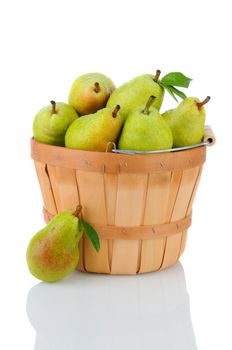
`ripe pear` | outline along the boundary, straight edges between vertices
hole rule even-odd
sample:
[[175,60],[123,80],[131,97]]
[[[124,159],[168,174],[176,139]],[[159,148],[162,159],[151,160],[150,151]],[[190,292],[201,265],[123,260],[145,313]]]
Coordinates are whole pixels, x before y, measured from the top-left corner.
[[37,278],[43,281],[50,282],[56,281],[64,277],[70,273],[76,268],[79,258],[79,254],[78,243],[82,237],[82,233],[79,229],[78,220],[79,220],[75,213],[68,211],[57,215],[49,222],[47,226],[38,232],[31,240],[28,246],[26,257],[28,266],[31,273]]
[[205,114],[205,110],[203,106],[211,99],[208,95],[205,100],[201,102],[198,98],[193,97],[189,97],[184,100],[180,103],[176,109],[170,110],[166,112],[162,115],[165,121],[167,122],[171,129],[173,134],[173,147],[183,147],[200,143],[202,141],[204,134]]
[[121,108],[120,112],[122,116],[125,120],[132,111],[138,107],[145,105],[149,97],[152,95],[157,96],[152,105],[152,106],[159,110],[161,106],[163,100],[164,92],[164,88],[158,84],[158,80],[161,73],[158,69],[155,76],[147,74],[139,76],[128,82],[124,84],[113,92],[109,99],[106,106],[111,108],[118,104],[119,104]]
[[117,105],[114,110],[108,108],[100,109],[97,113],[88,115],[84,117],[78,119],[71,124],[66,133],[65,140],[65,146],[69,148],[92,151],[106,151],[108,142],[116,142],[117,139],[123,124],[123,120],[119,112],[120,107],[121,106]]
[[51,105],[45,107],[38,112],[34,119],[33,126],[33,132],[35,140],[39,141],[39,142],[53,145],[64,146],[64,139],[66,131],[69,126],[74,120],[78,118],[78,116],[74,108],[66,103],[51,101]]
[[101,109],[105,107],[111,93],[115,90],[115,86],[111,79],[104,75],[100,73],[89,73],[83,75],[76,79],[72,85],[68,98],[69,104],[73,106],[76,110],[80,116],[89,114],[94,113]]
[[143,106],[137,107],[128,117],[126,121],[120,137],[118,147],[122,150],[135,150],[140,151],[159,150],[172,148],[173,142],[172,134],[171,130],[167,124],[163,119],[160,114],[156,108],[152,107],[155,97],[151,96],[148,101],[145,107]]

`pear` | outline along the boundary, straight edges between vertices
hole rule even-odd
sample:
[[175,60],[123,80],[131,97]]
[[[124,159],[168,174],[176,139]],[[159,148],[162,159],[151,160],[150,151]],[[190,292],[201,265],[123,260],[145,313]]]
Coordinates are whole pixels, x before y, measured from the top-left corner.
[[35,140],[39,141],[39,142],[53,145],[64,146],[64,139],[66,131],[69,126],[74,120],[78,118],[78,116],[74,108],[66,103],[51,101],[51,105],[45,107],[38,112],[34,119],[33,126],[33,132]]
[[64,277],[70,273],[76,268],[79,258],[79,254],[78,243],[82,237],[82,233],[79,229],[78,220],[78,212],[72,213],[70,210],[57,215],[49,222],[47,226],[38,232],[31,240],[28,246],[26,257],[28,266],[31,273],[37,278],[43,281],[50,282],[56,281]]
[[108,108],[100,109],[97,113],[88,115],[84,117],[78,119],[71,124],[66,133],[65,140],[65,146],[69,148],[92,151],[106,151],[109,142],[116,142],[117,139],[123,124],[123,120],[119,112],[120,107],[121,106],[117,105],[114,110]]
[[105,107],[111,93],[115,90],[115,86],[111,79],[104,75],[100,73],[89,73],[83,75],[76,79],[72,85],[68,98],[69,104],[73,106],[76,110],[80,116],[89,114],[94,113],[101,109]]
[[119,104],[121,108],[120,112],[122,116],[125,120],[132,111],[138,107],[142,105],[144,106],[151,95],[157,96],[152,105],[159,110],[161,106],[163,99],[164,93],[164,89],[158,82],[161,71],[157,69],[155,76],[147,74],[139,76],[128,82],[124,84],[113,92],[109,99],[107,103],[107,107],[113,108],[115,105]]
[[145,107],[143,106],[137,107],[128,117],[126,121],[120,137],[118,147],[122,150],[135,150],[140,151],[159,150],[172,148],[173,142],[172,134],[171,130],[167,124],[163,119],[160,114],[156,108],[152,107],[155,97],[151,95]]
[[204,134],[205,114],[205,110],[203,106],[211,99],[208,95],[202,102],[197,98],[193,97],[189,97],[184,100],[178,105],[176,109],[170,110],[166,112],[162,115],[165,121],[167,122],[171,129],[173,134],[173,147],[183,147],[200,143],[202,141]]

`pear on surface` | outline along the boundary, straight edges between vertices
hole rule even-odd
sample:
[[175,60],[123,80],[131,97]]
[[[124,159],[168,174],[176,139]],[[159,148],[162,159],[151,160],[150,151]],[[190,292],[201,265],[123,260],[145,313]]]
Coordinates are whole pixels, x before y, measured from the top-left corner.
[[36,140],[42,143],[56,145],[60,146],[64,146],[64,140],[66,131],[69,126],[72,122],[78,118],[78,116],[74,108],[66,103],[51,101],[51,105],[45,107],[38,112],[34,119],[33,126],[33,133],[35,140]]
[[135,150],[140,151],[159,150],[172,148],[173,142],[172,133],[170,128],[164,120],[156,108],[152,107],[155,97],[151,96],[147,102],[146,106],[141,106],[136,108],[128,117],[124,125],[119,141],[118,145],[119,149],[124,150]]
[[69,148],[91,151],[106,151],[109,142],[116,142],[116,141],[121,130],[123,124],[123,120],[119,111],[120,107],[118,104],[113,110],[109,108],[105,108],[98,111],[97,113],[88,115],[80,118],[71,124],[66,133],[65,140],[65,146]]
[[47,226],[38,232],[31,240],[28,246],[26,257],[28,266],[31,273],[37,278],[43,281],[50,282],[56,281],[66,276],[76,268],[79,258],[79,252],[78,243],[82,237],[82,233],[79,229],[78,221],[78,217],[70,211],[68,211],[57,215],[49,222]]
[[157,70],[155,76],[147,74],[139,76],[128,82],[124,84],[120,87],[115,90],[110,97],[107,103],[107,107],[113,108],[115,105],[119,104],[121,108],[120,112],[122,116],[125,120],[132,111],[138,107],[145,105],[151,95],[157,96],[153,102],[152,106],[159,110],[161,106],[163,100],[164,92],[164,88],[158,84],[158,80],[161,73],[160,70]]
[[164,119],[170,127],[172,131],[173,137],[173,147],[183,147],[200,143],[204,136],[205,114],[205,110],[203,106],[211,99],[208,95],[205,100],[201,102],[198,98],[193,97],[189,97],[184,100],[178,105],[176,109],[170,110],[166,112],[162,115]]
[[111,93],[115,90],[115,86],[111,79],[104,75],[100,73],[88,73],[83,75],[76,79],[72,85],[68,98],[69,104],[73,106],[76,110],[80,116],[94,113],[101,109],[105,107]]

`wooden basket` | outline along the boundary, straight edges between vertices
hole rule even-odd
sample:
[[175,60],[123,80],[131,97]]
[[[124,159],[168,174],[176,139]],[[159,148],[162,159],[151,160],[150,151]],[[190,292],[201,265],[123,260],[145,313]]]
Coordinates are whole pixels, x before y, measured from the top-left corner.
[[[57,213],[70,209],[74,210],[78,203],[82,205],[83,219],[95,227],[100,237],[101,248],[98,254],[94,249],[85,234],[80,242],[81,255],[77,269],[82,271],[112,274],[136,274],[163,269],[176,263],[184,250],[186,241],[187,230],[191,223],[191,211],[194,198],[200,178],[206,155],[206,146],[176,152],[130,155],[110,153],[81,151],[38,143],[33,138],[30,145],[39,181],[44,203],[44,216],[46,223]],[[207,134],[208,139],[214,139],[209,128]]]

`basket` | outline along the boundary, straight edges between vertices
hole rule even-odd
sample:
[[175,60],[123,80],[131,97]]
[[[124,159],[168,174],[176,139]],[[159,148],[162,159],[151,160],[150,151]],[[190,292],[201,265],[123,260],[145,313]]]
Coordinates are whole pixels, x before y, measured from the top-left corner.
[[[77,269],[82,271],[111,274],[138,274],[163,269],[176,263],[184,250],[186,241],[187,230],[191,224],[192,206],[201,175],[203,165],[206,158],[206,145],[181,151],[151,154],[117,154],[109,152],[93,152],[76,150],[39,143],[31,139],[31,152],[34,162],[42,194],[44,205],[44,216],[46,223],[56,214],[66,210],[74,210],[78,204],[82,204],[82,211],[83,219],[92,225],[99,233],[101,248],[97,254],[88,238],[84,235],[80,242],[80,258]],[[215,140],[212,131],[208,128],[205,137],[210,141]]]

